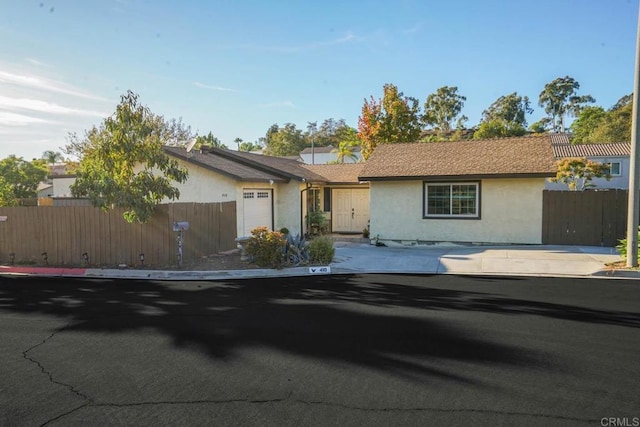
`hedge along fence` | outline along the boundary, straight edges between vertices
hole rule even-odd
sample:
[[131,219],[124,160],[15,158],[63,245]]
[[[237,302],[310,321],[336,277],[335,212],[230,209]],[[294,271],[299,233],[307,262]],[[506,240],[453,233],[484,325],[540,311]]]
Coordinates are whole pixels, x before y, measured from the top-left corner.
[[184,263],[236,247],[236,202],[219,203],[178,203],[159,205],[151,220],[147,224],[127,223],[123,218],[123,209],[116,209],[104,212],[97,208],[85,206],[0,207],[0,264],[23,264],[71,266],[92,266],[141,265],[140,254],[144,254],[144,266],[163,266],[178,265],[178,256],[177,232],[173,232],[173,222],[189,221],[189,230],[183,232],[183,259]]

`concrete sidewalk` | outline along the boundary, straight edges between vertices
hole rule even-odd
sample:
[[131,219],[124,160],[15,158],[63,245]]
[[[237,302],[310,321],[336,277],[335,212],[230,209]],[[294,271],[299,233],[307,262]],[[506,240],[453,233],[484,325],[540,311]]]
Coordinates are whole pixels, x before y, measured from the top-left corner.
[[147,270],[125,269],[86,269],[19,267],[0,266],[0,274],[59,277],[111,278],[149,280],[212,280],[245,279],[257,277],[285,277],[321,274],[400,273],[427,274],[442,274],[567,277],[640,278],[640,271],[614,270],[607,268],[605,264],[622,260],[614,248],[574,246],[513,245],[505,246],[426,245],[379,247],[363,243],[335,242],[336,252],[333,263],[326,267],[308,267],[286,268],[281,270],[263,269],[220,271]]

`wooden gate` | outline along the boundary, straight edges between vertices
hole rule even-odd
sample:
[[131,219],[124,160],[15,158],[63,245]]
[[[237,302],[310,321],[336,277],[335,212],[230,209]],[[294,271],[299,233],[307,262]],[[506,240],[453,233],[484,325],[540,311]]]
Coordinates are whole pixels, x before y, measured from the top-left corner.
[[626,231],[628,190],[613,190],[561,191],[544,190],[543,197],[543,215],[542,240],[543,244],[600,246],[613,247],[617,245],[619,240],[625,238]]

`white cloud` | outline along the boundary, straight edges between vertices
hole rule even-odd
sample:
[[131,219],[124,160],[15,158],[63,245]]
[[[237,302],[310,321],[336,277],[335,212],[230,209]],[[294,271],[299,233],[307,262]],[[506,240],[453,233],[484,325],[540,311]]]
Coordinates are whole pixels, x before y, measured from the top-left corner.
[[25,61],[33,65],[40,67],[52,68],[52,66],[36,59],[34,58],[25,58]]
[[43,90],[88,99],[104,101],[109,101],[107,99],[83,92],[70,86],[57,81],[32,75],[22,75],[0,70],[0,82],[30,88]]
[[236,92],[236,90],[229,88],[219,86],[209,85],[199,82],[195,82],[193,83],[196,87],[217,91],[221,91]]
[[85,116],[96,117],[105,117],[109,115],[102,112],[87,110],[83,110],[65,107],[57,104],[38,100],[22,98],[13,98],[2,96],[0,94],[0,108],[14,110],[12,109],[28,110],[52,114],[59,114]]
[[55,123],[55,122],[48,120],[25,115],[6,111],[0,111],[0,123],[4,126],[24,126],[32,124],[45,123]]

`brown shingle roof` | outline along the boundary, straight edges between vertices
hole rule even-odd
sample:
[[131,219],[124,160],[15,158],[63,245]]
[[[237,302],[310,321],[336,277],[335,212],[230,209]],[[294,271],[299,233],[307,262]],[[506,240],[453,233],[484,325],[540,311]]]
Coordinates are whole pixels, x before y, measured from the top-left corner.
[[246,181],[267,182],[271,181],[278,182],[287,182],[290,180],[282,176],[270,173],[238,163],[223,157],[217,156],[207,153],[201,153],[196,150],[187,153],[184,148],[167,146],[163,149],[171,155],[188,162],[196,164],[207,169],[212,170],[240,181]]
[[210,150],[210,154],[220,156],[239,163],[271,173],[298,180],[315,181],[323,181],[322,177],[315,174],[304,167],[304,163],[294,159],[264,155],[255,154],[246,152],[236,151],[214,148]]
[[359,177],[364,167],[364,163],[347,163],[343,164],[330,164],[308,165],[303,166],[314,173],[323,177],[326,183],[339,184],[351,184],[360,182]]
[[212,148],[207,152],[201,152],[195,149],[188,153],[184,148],[178,147],[165,146],[164,150],[173,156],[223,174],[241,181],[252,181],[265,182],[269,181],[280,182],[287,182],[291,179],[312,182],[324,182],[325,178],[304,167],[305,165],[297,160],[249,153],[216,148]]
[[554,144],[553,147],[554,154],[556,158],[585,157],[597,157],[620,156],[630,156],[631,148],[631,143],[590,143],[588,144]]
[[479,140],[421,143],[399,143],[378,145],[366,163],[360,176],[360,180],[402,179],[421,178],[475,178],[497,176],[553,176],[556,172],[556,165],[549,135]]

